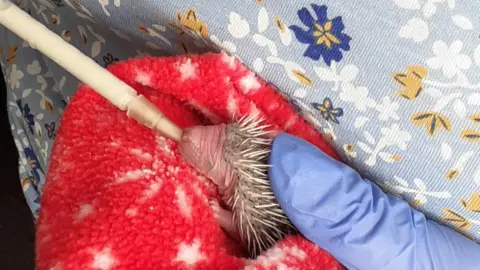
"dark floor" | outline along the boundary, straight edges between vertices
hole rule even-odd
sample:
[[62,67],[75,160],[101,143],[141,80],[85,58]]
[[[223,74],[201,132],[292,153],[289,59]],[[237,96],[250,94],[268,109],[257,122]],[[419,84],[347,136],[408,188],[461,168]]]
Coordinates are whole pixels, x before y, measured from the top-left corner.
[[1,96],[0,111],[0,270],[29,270],[34,269],[34,225],[31,213],[25,201],[18,176],[17,165],[17,154],[14,142],[10,132],[10,127],[6,111],[6,92],[3,77],[0,71],[0,92]]

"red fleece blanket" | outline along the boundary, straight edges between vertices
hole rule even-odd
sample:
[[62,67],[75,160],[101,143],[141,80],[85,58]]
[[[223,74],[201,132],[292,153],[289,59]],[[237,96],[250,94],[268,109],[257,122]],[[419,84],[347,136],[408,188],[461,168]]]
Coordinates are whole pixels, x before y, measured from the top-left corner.
[[[253,260],[245,259],[242,251],[216,223],[208,202],[212,198],[220,200],[215,186],[183,161],[174,142],[156,134],[132,120],[88,87],[82,85],[65,111],[52,153],[42,199],[42,205],[37,228],[37,270],[83,269],[143,269],[342,269],[341,265],[330,255],[301,236],[289,236]],[[166,116],[183,128],[195,125],[229,122],[232,117],[258,112],[280,131],[285,131],[298,136],[314,144],[332,156],[337,156],[317,131],[306,122],[283,97],[234,58],[224,54],[207,54],[198,56],[134,59],[111,66],[110,71],[144,95],[161,109]]]

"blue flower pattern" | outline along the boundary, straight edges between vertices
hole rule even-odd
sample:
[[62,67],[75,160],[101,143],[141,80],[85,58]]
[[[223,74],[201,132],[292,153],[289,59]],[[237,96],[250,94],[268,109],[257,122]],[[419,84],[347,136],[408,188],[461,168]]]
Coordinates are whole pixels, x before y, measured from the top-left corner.
[[55,122],[51,122],[50,124],[45,124],[45,127],[47,131],[48,138],[53,140],[56,137]]
[[31,171],[34,176],[36,182],[40,182],[41,180],[41,178],[39,173],[40,171],[43,175],[44,173],[44,172],[40,165],[39,161],[36,154],[31,148],[27,147],[25,148],[24,149],[24,153],[28,163],[29,168],[30,166]]
[[312,105],[318,110],[319,110],[323,118],[328,121],[331,121],[337,124],[339,123],[338,118],[342,116],[343,116],[343,109],[341,108],[335,108],[333,105],[331,100],[328,97],[324,99],[322,103],[313,103]]
[[343,57],[342,51],[349,51],[351,37],[343,33],[345,27],[340,16],[336,17],[331,20],[328,19],[327,14],[327,7],[324,5],[320,6],[313,4],[311,6],[317,17],[316,21],[310,12],[307,8],[300,9],[297,14],[302,23],[309,29],[307,30],[295,25],[290,26],[290,28],[295,34],[298,41],[305,44],[310,44],[303,55],[317,61],[322,57],[325,63],[330,66],[333,61],[340,62]]
[[33,130],[34,124],[34,116],[31,112],[31,110],[28,103],[26,103],[23,105],[22,106],[22,101],[20,98],[18,101],[17,99],[17,104],[23,116],[25,122],[28,126],[29,129],[32,134],[34,134],[34,128]]

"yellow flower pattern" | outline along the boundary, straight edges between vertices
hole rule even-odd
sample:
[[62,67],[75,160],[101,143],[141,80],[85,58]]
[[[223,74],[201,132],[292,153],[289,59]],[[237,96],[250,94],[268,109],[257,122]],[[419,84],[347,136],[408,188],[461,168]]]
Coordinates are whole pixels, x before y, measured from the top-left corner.
[[[462,215],[453,210],[448,208],[442,209],[443,213],[441,220],[448,223],[453,223],[453,225],[459,229],[461,229],[461,233],[470,238],[472,237],[466,233],[472,228],[472,223],[478,224],[480,221],[476,220],[472,220],[466,217],[466,215]],[[472,192],[469,198],[461,198],[459,204],[469,213],[480,213],[480,192]]]
[[198,34],[204,38],[208,38],[208,29],[206,25],[202,20],[198,19],[197,14],[195,8],[190,8],[182,15],[178,11],[176,15],[177,21],[180,27],[174,23],[169,23],[170,26],[176,29],[178,35],[184,34],[184,30],[187,29],[192,32]]
[[480,113],[475,113],[477,114],[474,114],[470,116],[470,120],[474,122],[475,124],[480,125]]
[[278,29],[281,33],[285,33],[283,32],[287,31],[287,29],[285,25],[281,19],[277,16],[274,18],[274,24]]
[[451,169],[447,172],[446,177],[449,180],[455,180],[458,176],[460,173],[461,172],[457,169]]
[[340,40],[334,36],[331,32],[333,26],[332,21],[327,21],[323,26],[317,23],[315,23],[315,29],[313,32],[313,36],[316,37],[316,45],[320,45],[324,44],[329,50],[332,46],[332,42],[334,44],[340,44]]
[[292,74],[296,79],[298,82],[305,86],[306,86],[310,87],[314,85],[313,81],[304,73],[300,71],[296,70],[292,70]]
[[[427,91],[426,98],[433,98],[435,102],[430,110],[420,111],[412,113],[410,120],[413,125],[423,127],[428,137],[431,138],[443,132],[449,132],[455,134],[456,140],[460,139],[466,142],[475,143],[480,143],[480,128],[477,129],[470,127],[453,131],[453,125],[452,120],[457,121],[453,117],[456,115],[461,117],[466,115],[466,109],[462,101],[457,100],[462,94],[454,93],[443,93],[434,87],[452,87],[457,85],[427,80],[429,70],[422,66],[411,65],[406,67],[406,71],[393,73],[392,77],[395,83],[401,86],[401,89],[397,91],[397,95],[409,101],[418,100],[422,92]],[[461,233],[470,238],[474,238],[470,232],[474,224],[480,224],[480,221],[472,219],[469,213],[480,213],[480,192],[473,192],[467,197],[462,197],[459,202],[460,206],[468,213],[463,213],[457,209],[447,208],[442,209],[443,214],[440,218],[441,221],[451,224]],[[464,170],[468,160],[474,155],[474,152],[466,152],[461,154],[454,165],[445,174],[446,181],[459,181],[461,172]],[[442,146],[441,152],[444,160],[448,160],[452,154],[450,153],[453,151],[449,145],[444,143]],[[472,113],[467,118],[475,125],[480,126],[480,113]],[[424,201],[414,198],[408,202],[412,207],[417,208],[423,205]],[[447,109],[449,103],[454,105],[452,106],[453,112]],[[429,86],[434,86],[428,91],[424,88]]]
[[[480,130],[466,129],[461,132],[460,136],[463,140],[476,143],[480,142]],[[480,125],[480,113],[477,113],[470,116],[470,120],[475,124]]]
[[343,149],[345,153],[348,158],[356,158],[357,154],[356,150],[354,146],[355,145],[349,144],[344,144],[343,147]]
[[454,224],[458,229],[465,230],[469,230],[471,227],[471,222],[463,216],[448,208],[444,208],[443,210],[442,208],[443,214],[442,218],[440,219],[446,222],[450,222]]
[[461,136],[462,139],[469,142],[473,142],[477,143],[480,142],[480,131],[469,129],[465,129],[467,130],[462,131],[460,136]]
[[402,86],[401,90],[397,92],[398,95],[405,98],[409,100],[413,100],[419,96],[423,89],[423,85],[422,80],[428,75],[428,71],[425,67],[419,66],[408,66],[406,72],[399,72],[393,74],[393,78],[396,82]]
[[7,60],[6,58],[7,63],[11,64],[15,64],[16,63],[17,51],[17,45],[14,45],[10,47],[8,51]]
[[462,198],[460,202],[463,207],[468,211],[475,212],[480,212],[480,192],[475,192],[471,194],[469,199],[467,200],[463,198]]
[[411,117],[411,121],[416,125],[420,126],[424,126],[426,131],[429,136],[435,136],[441,129],[445,129],[447,131],[451,131],[452,128],[450,120],[446,116],[436,112],[420,112],[415,114]]
[[410,200],[409,204],[411,207],[416,208],[417,208],[422,205],[422,202],[419,200],[415,200],[415,199],[411,201]]
[[[169,22],[168,25],[176,30],[177,36],[182,36],[187,33],[193,34],[195,36],[199,37],[203,39],[209,39],[209,32],[206,23],[198,18],[195,8],[190,8],[185,11],[183,15],[179,12],[176,13],[177,22]],[[182,40],[178,40],[178,46],[180,50],[184,55],[189,53],[186,43]]]

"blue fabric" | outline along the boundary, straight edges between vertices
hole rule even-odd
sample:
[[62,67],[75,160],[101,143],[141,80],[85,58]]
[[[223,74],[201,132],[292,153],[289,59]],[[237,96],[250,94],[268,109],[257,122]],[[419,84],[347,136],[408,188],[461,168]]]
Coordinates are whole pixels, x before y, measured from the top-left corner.
[[378,186],[364,179],[352,169],[342,163],[332,159],[312,145],[298,138],[282,133],[274,141],[270,161],[272,165],[269,174],[273,190],[281,206],[294,224],[304,236],[329,252],[350,269],[401,270],[410,269],[418,270],[423,269],[477,269],[480,264],[480,246],[462,235],[446,227],[426,219],[422,213],[412,208],[404,201],[394,196],[383,193]]

